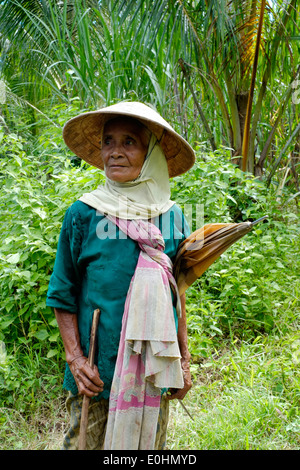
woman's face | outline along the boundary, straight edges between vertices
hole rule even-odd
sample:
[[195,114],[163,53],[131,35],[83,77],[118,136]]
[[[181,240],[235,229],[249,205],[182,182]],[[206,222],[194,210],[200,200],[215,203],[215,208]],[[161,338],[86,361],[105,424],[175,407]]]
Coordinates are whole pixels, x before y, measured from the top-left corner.
[[142,167],[147,153],[149,139],[142,125],[138,121],[121,117],[111,120],[105,125],[104,129],[101,153],[104,165],[105,174],[111,180],[122,183],[134,180],[139,176]]

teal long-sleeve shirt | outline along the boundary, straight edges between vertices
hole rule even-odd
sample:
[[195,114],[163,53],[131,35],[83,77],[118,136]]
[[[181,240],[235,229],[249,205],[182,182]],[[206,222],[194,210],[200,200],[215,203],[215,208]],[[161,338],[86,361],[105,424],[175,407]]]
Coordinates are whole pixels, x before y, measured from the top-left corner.
[[[101,312],[97,335],[97,346],[95,360],[100,376],[104,383],[104,390],[96,399],[109,398],[110,391],[118,349],[124,306],[131,279],[134,273],[140,251],[137,242],[124,235],[119,228],[96,210],[80,201],[76,201],[67,211],[65,215],[59,239],[55,263],[47,294],[47,305],[54,308],[60,308],[78,316],[79,333],[81,345],[84,355],[88,356],[90,333],[94,309],[99,308]],[[174,261],[179,245],[189,234],[189,227],[179,206],[175,205],[168,211],[152,221],[161,230],[165,243],[165,253]],[[78,393],[76,384],[68,365],[66,364],[64,383],[64,388],[71,391],[74,395]]]

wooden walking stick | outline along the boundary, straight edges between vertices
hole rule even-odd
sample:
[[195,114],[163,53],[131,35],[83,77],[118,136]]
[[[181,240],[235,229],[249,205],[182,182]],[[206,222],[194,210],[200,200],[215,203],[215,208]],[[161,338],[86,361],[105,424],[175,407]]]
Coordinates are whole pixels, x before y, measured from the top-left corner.
[[[88,396],[84,395],[83,398],[80,427],[79,442],[79,450],[86,450],[86,438],[88,419],[88,410],[90,399]],[[88,360],[90,367],[93,367],[95,354],[96,340],[97,331],[99,320],[100,314],[100,310],[96,309],[93,314],[93,318],[91,330],[90,342]]]

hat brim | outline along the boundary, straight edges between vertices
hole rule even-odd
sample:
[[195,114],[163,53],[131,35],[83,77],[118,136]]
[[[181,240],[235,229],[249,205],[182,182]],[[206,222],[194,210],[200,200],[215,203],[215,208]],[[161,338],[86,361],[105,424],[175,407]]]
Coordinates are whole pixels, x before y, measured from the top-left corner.
[[66,144],[77,156],[93,166],[103,170],[104,167],[101,155],[101,137],[105,123],[109,120],[119,116],[128,116],[137,119],[141,122],[156,136],[165,155],[167,162],[170,177],[174,177],[182,174],[189,170],[195,162],[195,154],[192,148],[185,139],[178,134],[157,112],[142,103],[136,102],[123,102],[95,111],[83,113],[69,120],[65,125],[63,129],[63,137]]

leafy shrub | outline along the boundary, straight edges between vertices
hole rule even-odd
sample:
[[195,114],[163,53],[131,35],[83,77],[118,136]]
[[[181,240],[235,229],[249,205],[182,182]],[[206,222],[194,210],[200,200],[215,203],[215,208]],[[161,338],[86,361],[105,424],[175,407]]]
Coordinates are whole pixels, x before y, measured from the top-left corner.
[[[261,182],[249,174],[245,174],[235,165],[230,162],[230,154],[228,150],[202,154],[201,147],[196,150],[197,159],[195,165],[189,172],[179,177],[173,179],[171,185],[173,199],[177,201],[183,208],[187,205],[197,206],[198,205],[202,206],[203,218],[203,223],[210,223],[219,222],[223,223],[232,222],[239,222],[245,220],[254,220],[265,214],[269,207],[272,196],[271,191],[268,192],[266,186]],[[198,228],[198,226],[191,226],[192,230]]]
[[[229,248],[202,276],[187,292],[187,306],[190,349],[194,358],[205,357],[210,354],[216,346],[217,338],[226,335],[248,339],[256,335],[258,331],[265,332],[275,327],[280,329],[284,327],[284,316],[288,305],[293,305],[294,315],[299,307],[299,256],[300,248],[299,237],[300,233],[299,218],[293,212],[283,211],[271,191],[267,189],[264,183],[242,172],[219,152],[205,156],[197,161],[195,167],[186,175],[176,178],[172,184],[172,195],[184,208],[186,204],[203,204],[203,215],[202,224],[217,222],[240,222],[246,220],[254,220],[267,214],[269,218],[267,223],[257,224],[253,230]],[[192,218],[193,230],[198,228]]]
[[[62,355],[61,341],[57,324],[51,309],[45,305],[46,292],[54,263],[59,234],[64,214],[68,206],[84,192],[92,189],[97,186],[102,178],[101,172],[83,167],[72,167],[64,156],[54,155],[50,158],[24,152],[25,143],[14,134],[1,135],[0,157],[1,161],[0,179],[2,191],[0,195],[2,243],[0,249],[0,288],[1,294],[0,317],[0,340],[10,355],[12,350],[17,357],[21,351],[37,351],[49,359],[53,358],[60,359]],[[1,381],[0,388],[13,389],[13,379],[10,375],[10,381]],[[21,377],[15,377],[14,384],[18,387],[26,386]],[[5,361],[1,364],[5,369]]]

